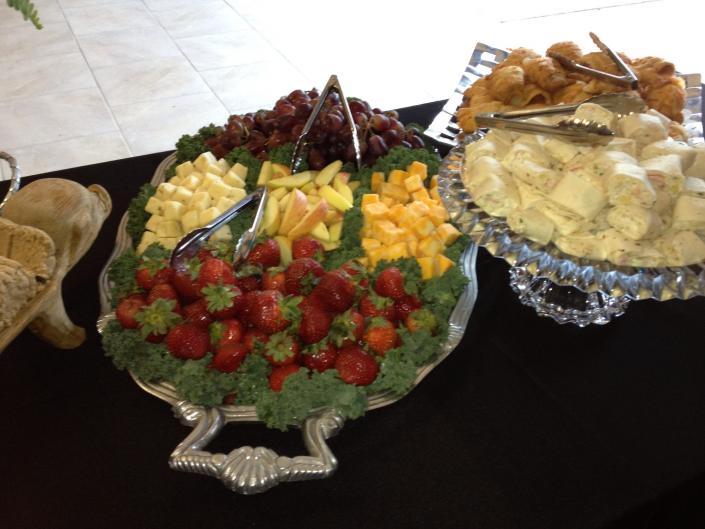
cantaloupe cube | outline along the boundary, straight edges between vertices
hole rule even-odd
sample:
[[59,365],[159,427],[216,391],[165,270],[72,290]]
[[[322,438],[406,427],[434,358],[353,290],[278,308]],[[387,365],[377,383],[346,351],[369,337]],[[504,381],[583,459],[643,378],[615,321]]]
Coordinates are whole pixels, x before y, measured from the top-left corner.
[[400,204],[396,204],[389,208],[388,218],[393,222],[398,224],[401,219],[404,215],[406,211],[406,206]]
[[446,246],[453,244],[458,238],[460,236],[460,232],[452,225],[448,223],[442,223],[436,230],[436,235],[441,242]]
[[418,240],[414,239],[408,239],[406,242],[408,251],[410,256],[415,256],[417,255],[418,247]]
[[392,239],[391,242],[384,242],[390,240],[390,234],[397,234],[397,230],[400,230],[391,221],[387,220],[380,220],[372,223],[373,237],[380,241],[384,244],[391,244],[398,241]]
[[433,278],[434,267],[433,258],[429,257],[417,257],[417,261],[421,270],[422,279],[427,280]]
[[386,182],[397,185],[402,186],[404,185],[404,181],[408,178],[409,174],[405,171],[397,169],[391,171]]
[[439,204],[442,200],[438,192],[438,187],[434,187],[430,190],[429,194],[431,198],[439,202]]
[[436,228],[432,221],[427,217],[421,217],[412,225],[412,229],[419,239],[424,239],[433,233]]
[[424,181],[427,177],[427,165],[419,161],[413,161],[407,168],[407,172],[411,175],[418,175]]
[[369,267],[375,267],[379,261],[384,260],[382,259],[387,259],[386,252],[386,247],[381,246],[372,249],[367,252],[367,256],[369,260]]
[[387,249],[386,254],[388,260],[392,260],[404,258],[409,257],[409,254],[407,244],[404,242],[399,242],[389,246]]
[[429,210],[428,216],[435,226],[439,226],[443,224],[448,218],[448,214],[446,209],[442,206],[434,206]]
[[361,201],[361,207],[363,207],[367,205],[368,204],[379,202],[379,195],[376,193],[366,193],[368,194],[363,194]]
[[356,258],[357,262],[362,266],[366,268],[369,266],[369,259],[366,257],[360,257]]
[[367,254],[371,250],[380,247],[382,244],[378,239],[365,237],[361,239],[361,245]]
[[409,199],[409,194],[403,186],[391,183],[384,183],[380,185],[380,195],[383,197],[388,197],[392,198],[398,202],[405,204]]
[[387,218],[389,211],[388,206],[382,202],[372,202],[362,207],[362,213],[365,218],[366,222],[371,223],[378,220],[382,220]]
[[442,254],[437,254],[434,259],[434,276],[441,276],[450,268],[455,264],[448,258]]
[[413,214],[417,218],[428,216],[430,212],[430,207],[425,203],[419,200],[412,201],[407,207]]
[[431,208],[437,206],[442,205],[442,202],[433,198],[422,198],[421,201],[428,205]]
[[381,198],[381,202],[383,203],[389,208],[398,203],[394,198],[387,196],[385,196]]
[[430,184],[430,188],[434,188],[438,186],[438,175],[435,175],[431,177]]
[[384,173],[382,172],[373,172],[371,176],[371,182],[370,186],[372,191],[376,193],[379,191],[381,184],[385,182]]
[[444,247],[442,243],[435,236],[431,235],[423,239],[419,242],[418,251],[422,256],[427,257],[435,257],[437,254],[442,253]]
[[404,180],[404,186],[408,193],[413,193],[419,191],[426,191],[424,187],[420,177],[417,175],[411,175]]
[[412,195],[412,199],[416,201],[421,201],[421,200],[430,198],[430,196],[426,188],[424,187],[420,187],[412,192],[411,195]]

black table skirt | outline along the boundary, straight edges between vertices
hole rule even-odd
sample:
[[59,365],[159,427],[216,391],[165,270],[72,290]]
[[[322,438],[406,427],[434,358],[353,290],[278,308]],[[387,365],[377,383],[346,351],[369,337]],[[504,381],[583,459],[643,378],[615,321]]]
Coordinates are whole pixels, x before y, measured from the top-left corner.
[[[0,399],[3,425],[0,437],[0,528],[20,528],[305,527],[422,527],[571,529],[605,527],[705,527],[705,401],[704,300],[632,303],[626,314],[608,325],[584,329],[559,325],[520,305],[508,286],[508,265],[481,250],[478,260],[479,297],[462,345],[410,394],[397,403],[350,422],[329,443],[340,462],[337,472],[327,480],[282,485],[251,498],[234,494],[213,479],[169,470],[168,455],[190,430],[175,421],[167,404],[143,392],[104,356],[94,324],[99,312],[97,275],[111,252],[119,219],[140,184],[149,179],[166,152],[41,175],[104,185],[113,197],[114,208],[92,249],[65,279],[64,294],[70,317],[88,330],[85,345],[73,351],[55,350],[25,331],[0,356]],[[240,445],[267,446],[289,456],[304,453],[299,431],[273,432],[259,425],[229,425],[209,448],[226,452]],[[428,122],[442,102],[402,110],[404,121]]]

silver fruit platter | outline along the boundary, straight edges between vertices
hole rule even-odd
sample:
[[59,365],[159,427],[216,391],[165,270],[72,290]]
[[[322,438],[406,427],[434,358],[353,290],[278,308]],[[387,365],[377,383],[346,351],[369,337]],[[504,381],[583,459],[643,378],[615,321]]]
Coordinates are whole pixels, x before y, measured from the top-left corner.
[[[225,405],[209,407],[194,404],[182,399],[169,383],[148,383],[131,374],[136,384],[146,392],[168,403],[177,419],[193,430],[174,450],[168,459],[171,469],[210,476],[218,479],[232,491],[244,494],[253,494],[263,492],[280,483],[326,478],[331,476],[337,468],[337,460],[325,441],[338,433],[344,424],[344,417],[333,408],[311,410],[309,414],[299,425],[308,454],[291,457],[280,455],[266,447],[241,446],[226,453],[207,452],[207,446],[226,424],[240,422],[259,423],[255,406],[239,405]],[[450,317],[448,338],[443,344],[433,362],[419,368],[412,389],[417,385],[458,346],[464,334],[477,297],[477,284],[475,270],[477,246],[471,243],[460,258],[460,267],[469,280]],[[126,212],[119,225],[114,251],[99,276],[101,315],[96,324],[100,333],[115,316],[111,306],[108,270],[114,259],[131,247],[132,243],[126,231],[128,217]],[[368,397],[368,411],[392,404],[402,397],[389,393],[379,393]],[[157,168],[151,182],[155,186],[164,181],[166,170],[175,162],[175,155],[170,155]]]

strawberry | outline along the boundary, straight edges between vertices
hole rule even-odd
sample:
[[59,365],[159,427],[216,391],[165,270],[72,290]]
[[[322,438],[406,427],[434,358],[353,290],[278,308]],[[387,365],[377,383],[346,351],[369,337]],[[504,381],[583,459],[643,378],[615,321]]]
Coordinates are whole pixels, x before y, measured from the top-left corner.
[[194,302],[183,307],[183,315],[186,321],[204,327],[208,327],[214,319],[208,311],[206,299],[201,298]]
[[272,391],[280,392],[286,379],[291,375],[297,372],[301,369],[301,365],[293,364],[286,365],[275,367],[271,372],[269,376],[269,385]]
[[310,344],[318,342],[326,337],[330,329],[333,318],[331,314],[321,306],[316,298],[310,296],[302,301],[298,306],[301,311],[301,320],[298,333],[302,341],[306,344]]
[[373,317],[370,321],[364,333],[363,340],[367,345],[370,350],[379,355],[383,356],[391,349],[397,346],[399,338],[393,323],[386,319],[379,317]]
[[235,280],[231,266],[223,260],[216,258],[210,257],[205,259],[200,268],[198,280],[199,290],[201,290],[210,284],[218,285],[221,284],[228,284],[235,285]]
[[166,283],[162,283],[154,286],[149,292],[146,299],[148,304],[152,304],[156,299],[162,299],[173,300],[176,302],[177,312],[180,307],[179,296],[174,287]]
[[244,344],[240,343],[228,343],[218,347],[212,362],[212,367],[222,372],[231,373],[238,369],[247,355],[248,352]]
[[217,348],[221,347],[228,344],[241,342],[244,334],[244,329],[240,321],[236,319],[228,319],[212,323],[209,327],[209,332],[212,344]]
[[335,317],[331,326],[330,335],[331,340],[336,346],[341,347],[354,344],[361,340],[364,332],[364,317],[353,308]]
[[180,315],[174,312],[177,302],[170,299],[158,298],[152,303],[146,306],[139,312],[135,315],[142,337],[151,342],[158,342],[162,340],[169,330],[181,320]]
[[236,285],[244,292],[250,292],[260,290],[261,286],[259,277],[255,275],[251,275],[247,276],[236,278]]
[[169,351],[174,357],[184,359],[199,359],[205,356],[209,350],[210,342],[208,333],[200,326],[190,323],[182,323],[173,327],[168,333],[166,337],[166,344]]
[[279,244],[273,239],[267,239],[254,247],[250,252],[245,262],[255,265],[260,265],[263,269],[278,266],[281,258]]
[[324,250],[323,245],[318,241],[310,237],[302,237],[302,238],[294,240],[292,244],[292,255],[293,259],[305,258],[306,257],[314,259],[321,262]]
[[245,346],[248,352],[257,352],[257,350],[261,348],[263,349],[269,340],[269,335],[261,331],[254,329],[250,329],[243,335],[242,342]]
[[223,404],[228,405],[232,405],[236,403],[236,397],[235,393],[229,393],[224,396],[223,400]]
[[282,269],[274,267],[266,271],[262,276],[262,290],[277,290],[285,294],[285,275]]
[[338,350],[330,341],[324,345],[319,345],[306,352],[302,356],[304,365],[311,370],[321,372],[333,368],[338,355]]
[[310,293],[313,288],[316,279],[324,274],[324,270],[320,263],[310,258],[300,258],[292,261],[287,268],[285,272],[285,290],[287,294],[294,295],[306,294]]
[[297,338],[284,332],[280,332],[270,336],[265,348],[264,353],[265,358],[273,365],[277,366],[298,363],[299,355],[301,350],[301,346]]
[[247,325],[252,325],[250,320],[251,310],[256,304],[256,301],[260,291],[249,291],[244,293],[241,302],[241,307],[240,311],[238,315],[241,322]]
[[285,317],[282,309],[284,298],[281,292],[273,290],[265,290],[257,293],[256,297],[248,301],[248,318],[250,323],[258,329],[268,334],[273,334],[283,330],[291,324]]
[[213,318],[220,320],[232,318],[240,312],[243,306],[243,295],[241,290],[235,285],[210,285],[202,289],[202,293],[207,304],[208,311]]
[[138,286],[145,290],[151,290],[156,284],[168,283],[171,281],[173,273],[172,269],[168,267],[166,261],[160,261],[149,259],[141,264],[134,275]]
[[393,322],[396,321],[396,312],[393,301],[389,298],[379,296],[373,292],[362,295],[359,304],[359,312],[366,318],[375,317],[379,316],[387,319]]
[[418,309],[412,312],[406,317],[405,324],[408,330],[413,333],[424,329],[433,335],[436,331],[438,322],[435,315],[429,310],[424,308],[422,309]]
[[363,386],[371,384],[375,379],[379,371],[379,367],[375,359],[357,345],[353,345],[341,349],[335,362],[335,367],[340,377],[345,383]]
[[374,285],[375,292],[381,296],[389,297],[395,300],[403,298],[406,294],[404,287],[404,277],[400,269],[396,267],[390,267],[385,269],[378,275]]
[[139,327],[139,323],[135,318],[136,314],[142,310],[147,304],[146,299],[140,294],[133,294],[124,298],[119,302],[115,311],[116,317],[123,328],[128,329],[135,329]]
[[350,280],[346,273],[339,270],[324,273],[318,284],[314,289],[312,295],[317,296],[324,306],[333,312],[340,313],[345,311],[353,305],[355,298],[355,286]]
[[174,271],[171,282],[175,289],[185,301],[194,301],[202,296],[199,288],[198,279],[201,266],[201,260],[194,258],[187,261],[183,267],[175,270]]
[[404,321],[409,314],[413,311],[417,309],[421,308],[422,304],[420,300],[415,296],[411,295],[406,295],[394,303],[397,319],[400,321]]

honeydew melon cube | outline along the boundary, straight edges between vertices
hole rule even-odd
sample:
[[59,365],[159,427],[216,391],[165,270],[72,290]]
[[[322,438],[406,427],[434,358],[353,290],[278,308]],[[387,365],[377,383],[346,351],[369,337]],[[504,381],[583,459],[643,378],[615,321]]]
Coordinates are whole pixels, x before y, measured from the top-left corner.
[[150,231],[156,233],[158,226],[165,220],[163,216],[157,215],[152,215],[149,219],[145,225],[145,228]]
[[145,211],[153,215],[163,215],[163,202],[152,195],[148,200],[145,206]]
[[183,204],[188,204],[192,198],[194,192],[182,186],[178,186],[175,190],[170,199],[170,200],[182,203]]
[[163,215],[165,220],[180,220],[183,214],[186,210],[186,206],[180,202],[172,201],[164,201],[163,204]]
[[233,187],[244,188],[246,184],[244,180],[232,169],[223,176],[223,182]]
[[180,221],[172,220],[165,220],[158,225],[156,233],[157,237],[181,237],[182,233]]
[[230,187],[229,193],[226,197],[232,200],[236,203],[244,199],[247,194],[245,190],[241,188]]
[[208,190],[214,184],[220,182],[222,183],[222,178],[218,175],[211,172],[204,173],[203,179],[200,185]]
[[208,191],[212,198],[217,200],[222,197],[228,197],[232,188],[232,187],[226,184],[220,178],[219,181],[212,183],[209,188]]
[[195,168],[191,161],[186,161],[176,166],[175,171],[176,177],[183,178],[195,171]]
[[217,161],[216,157],[209,151],[203,153],[197,157],[193,164],[197,170],[206,173],[206,167],[210,165],[216,165]]
[[156,242],[158,242],[165,248],[169,250],[173,250],[176,246],[177,243],[179,239],[175,237],[159,237]]
[[204,210],[199,213],[199,221],[201,225],[207,224],[215,219],[220,216],[221,212],[217,207],[211,207]]
[[229,198],[225,197],[220,197],[215,205],[216,209],[217,207],[220,211],[224,212],[226,211],[236,204],[237,202]]
[[182,229],[184,233],[188,233],[200,226],[199,216],[199,212],[196,210],[189,210],[182,216],[181,221]]
[[208,192],[203,191],[194,193],[191,200],[189,204],[190,208],[199,212],[204,210],[210,207],[211,198]]
[[155,242],[157,242],[157,238],[156,234],[151,231],[145,231],[142,236],[141,240],[137,248],[137,254],[141,254],[145,251],[147,247]]
[[183,178],[181,182],[181,186],[193,191],[201,184],[201,177],[196,173],[191,173],[191,174]]
[[227,241],[232,240],[232,234],[229,226],[225,225],[216,231],[210,238],[210,240],[217,241]]
[[172,195],[173,195],[177,188],[175,185],[167,182],[164,182],[158,185],[155,196],[161,200],[166,200],[170,199]]

